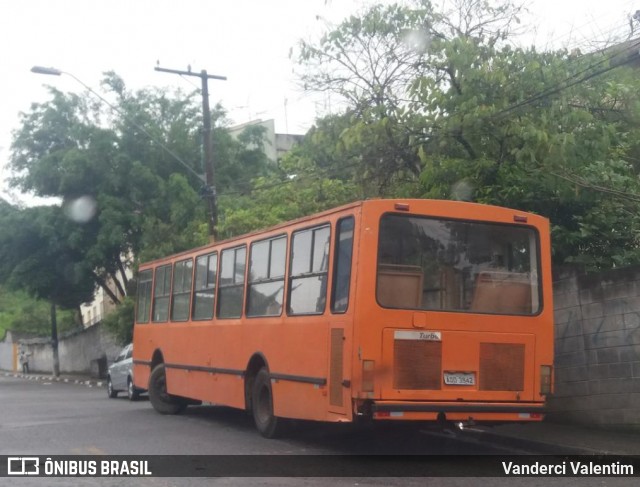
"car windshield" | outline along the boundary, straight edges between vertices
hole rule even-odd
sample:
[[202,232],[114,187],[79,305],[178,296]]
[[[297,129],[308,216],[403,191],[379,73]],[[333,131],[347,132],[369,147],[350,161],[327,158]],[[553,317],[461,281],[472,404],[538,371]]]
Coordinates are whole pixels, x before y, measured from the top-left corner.
[[540,291],[537,252],[538,242],[537,233],[533,228],[513,225],[440,219],[390,214],[382,217],[380,225],[377,276],[377,300],[383,307],[429,310],[456,311],[502,314],[537,314],[540,310]]

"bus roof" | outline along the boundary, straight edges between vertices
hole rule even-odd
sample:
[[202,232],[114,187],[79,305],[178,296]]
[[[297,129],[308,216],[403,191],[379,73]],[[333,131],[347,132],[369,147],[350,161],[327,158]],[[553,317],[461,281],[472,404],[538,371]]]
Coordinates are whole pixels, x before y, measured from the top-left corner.
[[181,256],[216,248],[222,246],[247,239],[260,234],[273,232],[293,225],[320,218],[354,208],[360,207],[364,205],[372,205],[394,203],[405,203],[409,204],[418,202],[423,203],[428,201],[440,205],[463,205],[468,208],[471,207],[516,212],[523,215],[533,216],[546,220],[546,218],[523,211],[499,206],[451,200],[422,199],[410,198],[391,198],[387,199],[377,198],[376,199],[360,200],[327,210],[284,222],[271,227],[260,229],[219,241],[209,243],[199,247],[195,247],[187,250],[141,263],[140,267],[146,266],[181,257]]
[[283,222],[274,226],[256,230],[248,233],[235,236],[230,238],[209,243],[199,247],[195,247],[178,253],[172,254],[149,261],[145,261],[139,265],[145,266],[170,259],[197,252],[242,240],[253,237],[253,236],[278,230],[293,225],[318,218],[361,206],[365,202],[361,200],[320,212],[305,216],[296,219]]

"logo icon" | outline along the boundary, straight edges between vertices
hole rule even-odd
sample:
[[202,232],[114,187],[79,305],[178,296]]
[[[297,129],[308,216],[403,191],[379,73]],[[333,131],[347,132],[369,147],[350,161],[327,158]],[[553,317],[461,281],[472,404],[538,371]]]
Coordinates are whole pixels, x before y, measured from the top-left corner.
[[40,462],[38,457],[8,457],[7,462],[7,471],[8,475],[24,476],[33,475],[39,475],[39,466]]

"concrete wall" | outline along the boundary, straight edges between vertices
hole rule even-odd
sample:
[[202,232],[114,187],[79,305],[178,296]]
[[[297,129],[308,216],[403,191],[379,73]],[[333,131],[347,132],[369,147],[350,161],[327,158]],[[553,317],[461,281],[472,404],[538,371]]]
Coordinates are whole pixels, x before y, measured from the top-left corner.
[[292,134],[280,134],[275,132],[275,123],[273,119],[268,120],[256,120],[232,127],[228,129],[230,135],[236,139],[243,133],[245,129],[251,126],[260,126],[264,128],[263,141],[263,150],[268,159],[275,163],[283,156],[304,139],[304,135]]
[[16,363],[15,359],[14,344],[9,342],[0,342],[0,370],[14,371]]
[[591,424],[623,427],[631,425],[640,428],[640,266],[593,275],[566,274],[558,279],[554,285],[555,329],[555,395],[549,400],[550,419]]
[[[78,373],[89,374],[95,377],[104,376],[107,363],[111,363],[122,347],[116,344],[114,340],[104,329],[101,324],[98,324],[60,338],[58,347],[61,373]],[[52,372],[52,348],[49,339],[33,339],[21,341],[31,354],[29,358],[29,366],[31,371],[48,373]]]

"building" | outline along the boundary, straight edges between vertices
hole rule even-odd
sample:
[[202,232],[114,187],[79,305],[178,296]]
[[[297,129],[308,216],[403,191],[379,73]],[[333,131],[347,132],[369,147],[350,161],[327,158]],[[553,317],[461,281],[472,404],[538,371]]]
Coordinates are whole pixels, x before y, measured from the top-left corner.
[[228,128],[229,134],[236,139],[240,136],[246,128],[254,126],[260,126],[264,128],[264,151],[269,160],[275,163],[287,152],[289,151],[304,138],[304,135],[290,134],[279,134],[275,132],[275,123],[273,119],[268,120],[255,120]]
[[[85,328],[99,323],[104,317],[115,309],[116,305],[102,287],[99,287],[94,294],[94,298],[91,302],[83,304],[80,307],[82,318],[82,323]],[[107,284],[109,288],[119,299],[124,297],[119,291],[116,285],[111,279],[107,279]],[[126,274],[128,279],[132,278],[133,274],[131,270],[127,267]]]

